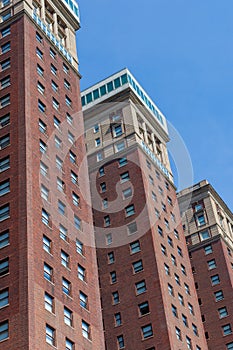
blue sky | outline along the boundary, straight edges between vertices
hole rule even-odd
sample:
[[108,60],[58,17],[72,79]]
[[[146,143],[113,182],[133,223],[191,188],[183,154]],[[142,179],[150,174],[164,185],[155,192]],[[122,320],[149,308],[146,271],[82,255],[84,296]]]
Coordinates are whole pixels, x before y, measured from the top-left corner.
[[[232,135],[233,123],[233,23],[232,19],[233,7],[233,0],[198,0],[194,1],[180,0],[135,0],[119,1],[105,0],[79,0],[82,27],[77,35],[77,40],[81,75],[82,73],[81,88],[83,89],[125,67],[129,68],[139,82],[166,116],[170,123],[176,128],[183,139],[191,158],[194,174],[194,183],[206,178],[215,188],[230,208],[233,209],[233,139]],[[193,185],[186,180],[184,186]]]

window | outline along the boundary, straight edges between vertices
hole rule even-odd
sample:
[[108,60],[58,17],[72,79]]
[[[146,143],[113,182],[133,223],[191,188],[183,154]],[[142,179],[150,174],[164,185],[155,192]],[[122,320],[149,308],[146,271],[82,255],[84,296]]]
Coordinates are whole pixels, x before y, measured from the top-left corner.
[[2,89],[6,88],[6,87],[10,86],[11,82],[10,84],[10,76],[8,76],[0,80],[1,88]]
[[142,249],[140,247],[140,243],[139,241],[135,241],[135,242],[130,243],[130,250],[131,254],[133,254],[138,252]]
[[55,346],[55,329],[50,326],[47,323],[46,325],[46,342],[51,345],[54,346]]
[[71,150],[69,153],[69,157],[70,161],[72,164],[76,164],[76,156]]
[[190,295],[190,290],[189,286],[185,283],[184,282],[184,286],[185,288],[186,294]]
[[44,299],[45,305],[45,309],[50,312],[53,313],[54,311],[54,299],[51,295],[46,292],[45,291]]
[[64,307],[64,323],[69,326],[72,326],[73,318],[73,314],[71,310],[70,310],[66,307]]
[[167,219],[164,219],[165,225],[168,230],[170,229],[170,227],[169,223]]
[[37,72],[39,76],[43,77],[44,75],[44,70],[38,63],[37,66]]
[[81,227],[82,223],[81,220],[78,216],[74,215],[74,224],[76,229],[81,230],[82,226]]
[[66,206],[62,201],[58,200],[58,212],[62,215],[66,215]]
[[86,294],[84,294],[81,290],[79,294],[80,306],[86,309],[88,308],[88,298]]
[[143,339],[146,339],[152,336],[153,336],[153,334],[152,325],[151,324],[141,327]]
[[51,248],[52,242],[47,236],[43,235],[43,249],[47,252],[51,254]]
[[63,162],[57,155],[56,158],[56,165],[57,169],[62,170],[63,166]]
[[80,198],[76,193],[72,192],[72,200],[74,205],[78,207],[80,203]]
[[58,101],[53,97],[52,100],[52,104],[53,106],[57,111],[60,107],[60,105]]
[[163,189],[159,186],[158,185],[158,189],[161,196],[163,196]]
[[113,272],[110,272],[110,279],[112,284],[117,282],[117,276],[115,271],[111,271]]
[[104,226],[106,227],[110,226],[110,222],[111,224],[110,220],[110,216],[108,215],[104,217]]
[[57,188],[60,192],[64,192],[65,186],[64,180],[63,182],[58,176],[57,178]]
[[154,186],[154,180],[149,174],[149,180],[150,184]]
[[117,137],[121,136],[123,132],[122,127],[122,125],[120,124],[116,125],[115,125],[112,127],[113,137]]
[[209,238],[210,238],[210,234],[208,230],[206,230],[201,232],[200,233],[200,237],[201,241],[205,240]]
[[94,133],[98,133],[99,131],[99,126],[97,123],[95,126],[94,124],[93,131]]
[[186,273],[186,269],[184,265],[181,264],[181,270],[184,275],[188,274]]
[[10,68],[10,58],[7,59],[0,63],[1,67],[1,71],[3,71],[9,68]]
[[174,296],[174,293],[173,286],[168,283],[168,289],[169,295]]
[[106,198],[102,200],[102,205],[103,209],[109,208],[108,207],[108,202],[107,198]]
[[9,243],[9,230],[7,230],[5,231],[0,233],[0,249],[8,245]]
[[226,307],[222,307],[218,309],[219,316],[220,318],[224,318],[224,317],[228,316],[228,312]]
[[121,335],[117,337],[118,349],[123,349],[125,347],[124,344],[124,339],[123,335]]
[[36,54],[39,59],[43,60],[43,52],[38,48],[36,48]]
[[52,59],[56,59],[56,52],[50,48],[50,56]]
[[58,86],[52,79],[51,84],[53,91],[57,93],[58,91]]
[[78,265],[78,277],[80,280],[85,281],[86,279],[86,269],[82,266],[79,264]]
[[48,201],[49,195],[49,190],[43,185],[41,185],[41,197],[47,201]]
[[119,295],[118,291],[114,292],[112,294],[112,300],[114,305],[119,303],[120,299],[119,301]]
[[194,349],[193,348],[192,345],[191,340],[188,336],[186,336],[186,340],[187,348],[190,350]]
[[170,269],[168,265],[164,263],[164,267],[166,275],[170,275]]
[[128,181],[130,179],[129,174],[129,172],[126,172],[120,175],[121,183]]
[[109,245],[112,243],[112,234],[110,233],[108,234],[106,234],[106,244]]
[[188,308],[191,315],[194,315],[194,312],[192,304],[188,303]]
[[207,261],[207,262],[209,270],[215,269],[216,267],[216,263],[215,259],[211,259],[213,260]]
[[71,99],[67,96],[65,96],[65,102],[67,106],[71,108],[72,107],[72,103]]
[[110,254],[109,252],[107,256],[108,258],[108,263],[111,264],[115,262],[114,252],[110,252]]
[[73,146],[75,143],[75,137],[69,130],[68,132],[68,140]]
[[197,220],[198,226],[202,226],[205,225],[206,221],[205,223],[205,219],[204,214],[200,214],[196,216]]
[[172,248],[173,246],[173,242],[170,236],[168,236],[168,243]]
[[104,182],[100,184],[100,188],[102,193],[106,191],[106,183]]
[[6,36],[11,34],[11,30],[10,26],[6,27],[5,28],[1,30],[1,36],[2,38],[6,37]]
[[174,235],[178,240],[179,238],[179,234],[177,230],[175,228],[174,231]]
[[46,111],[46,107],[44,103],[42,101],[38,100],[38,108],[41,113],[45,113]]
[[224,325],[222,326],[222,330],[224,335],[228,335],[232,333],[231,325],[229,324]]
[[119,167],[125,166],[127,163],[127,158],[125,157],[121,158],[118,160],[118,163]]
[[40,164],[40,172],[43,176],[47,177],[45,176],[48,176],[48,166],[41,161]]
[[51,68],[51,73],[56,76],[58,71],[56,67],[52,64],[51,63],[51,67],[50,70]]
[[3,54],[9,51],[11,48],[10,42],[8,42],[4,44],[1,46],[1,53]]
[[120,142],[119,142],[116,144],[115,145],[116,152],[120,152],[120,151],[124,150],[125,146],[125,141],[124,140]]
[[60,129],[61,123],[59,119],[58,118],[54,116],[53,122],[54,120],[54,125],[59,131]]
[[43,95],[45,91],[45,88],[38,80],[37,85],[37,90]]
[[76,174],[72,171],[71,172],[71,182],[76,185],[78,185],[78,175]]
[[39,130],[42,134],[46,134],[47,132],[47,126],[40,118],[39,121]]
[[182,319],[183,323],[187,328],[188,326],[188,322],[187,317],[183,314],[182,313]]
[[41,35],[37,32],[36,33],[36,40],[40,43],[44,42],[43,41],[43,39]]
[[135,285],[136,289],[136,293],[137,295],[142,293],[146,291],[146,284],[144,280],[143,281],[137,282]]
[[9,94],[7,95],[6,95],[1,98],[0,99],[0,107],[3,108],[8,105],[10,104],[10,94]]
[[63,63],[63,70],[65,74],[69,74],[69,67]]
[[220,282],[220,280],[219,275],[213,275],[215,276],[211,276],[211,282],[213,286],[219,284]]
[[67,122],[71,125],[73,124],[73,117],[68,113],[66,113]]
[[175,329],[177,338],[178,340],[182,340],[181,333],[180,329],[176,327]]
[[165,212],[167,212],[166,206],[162,201],[161,206],[162,204],[162,210]]
[[159,236],[163,236],[163,231],[161,227],[159,225],[157,229],[159,231],[157,232],[161,235]]
[[137,261],[132,264],[134,273],[137,273],[143,270],[143,265],[142,260],[138,260],[140,261]]
[[163,255],[167,256],[167,251],[165,246],[161,244],[161,250]]
[[49,281],[52,282],[53,280],[53,268],[51,267],[46,263],[44,263],[44,278]]
[[0,208],[0,221],[2,221],[10,217],[10,208],[9,204],[7,204],[1,207]]
[[43,155],[44,154],[47,152],[47,147],[46,143],[41,140],[40,141],[40,151]]
[[80,255],[84,255],[84,246],[82,242],[80,240],[76,239],[76,252],[80,254]]
[[204,250],[206,255],[213,253],[212,252],[212,246],[210,245],[206,246],[205,245]]
[[65,79],[64,80],[64,87],[68,90],[70,90],[70,86],[71,87],[69,82]]
[[0,261],[0,276],[3,276],[7,274],[8,272],[9,274],[9,260],[10,259],[6,258]]
[[82,321],[82,334],[84,338],[89,339],[90,339],[90,325],[86,322],[83,320]]
[[171,306],[172,314],[176,317],[178,318],[178,314],[177,309],[173,304]]
[[138,305],[139,311],[139,315],[142,316],[148,314],[150,312],[149,308],[149,304],[147,300],[146,302],[144,302]]
[[0,159],[0,172],[2,172],[10,168],[10,159],[8,155],[7,157]]
[[69,261],[70,259],[68,254],[62,250],[61,251],[61,263],[64,267],[68,268],[69,266]]
[[182,295],[178,293],[178,298],[180,305],[184,306],[184,299]]
[[198,336],[198,330],[196,325],[194,324],[192,324],[192,327],[194,335]]
[[9,292],[8,288],[5,289],[0,291],[0,308],[7,306],[9,303]]
[[71,284],[68,280],[63,277],[62,280],[62,290],[65,294],[70,296],[71,294]]
[[5,195],[5,194],[10,192],[10,180],[6,180],[2,182],[0,182],[0,196]]
[[64,226],[60,224],[59,227],[60,238],[66,241],[67,241],[68,237],[67,239],[67,230]]
[[126,217],[127,217],[131,216],[135,214],[135,209],[133,204],[128,206],[125,208],[125,213]]
[[71,340],[70,341],[67,337],[66,340],[65,347],[66,345],[65,350],[74,350],[74,344]]
[[95,145],[96,147],[100,146],[101,142],[101,139],[100,138],[96,138],[95,141]]
[[227,350],[233,350],[233,342],[226,344]]
[[8,320],[1,322],[0,325],[0,341],[2,341],[8,338],[9,336],[9,325]]
[[136,231],[137,233],[137,226],[136,222],[133,222],[127,225],[127,230],[129,235],[134,234]]
[[177,247],[177,251],[180,256],[183,257],[182,249],[178,246]]
[[120,326],[122,323],[121,317],[121,313],[116,313],[114,316],[115,322],[115,326]]
[[173,265],[176,266],[177,266],[176,257],[175,256],[171,254],[171,260]]

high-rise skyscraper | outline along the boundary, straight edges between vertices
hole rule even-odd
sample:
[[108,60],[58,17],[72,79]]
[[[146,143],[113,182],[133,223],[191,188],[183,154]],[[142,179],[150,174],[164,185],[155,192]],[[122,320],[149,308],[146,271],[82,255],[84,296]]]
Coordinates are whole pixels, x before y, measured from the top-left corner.
[[0,45],[0,198],[0,346],[1,350],[51,349],[51,347],[68,350],[75,349],[103,349],[104,345],[103,338],[98,279],[91,210],[88,204],[89,192],[87,165],[85,159],[85,152],[79,83],[78,63],[75,33],[79,28],[79,17],[78,6],[74,0],[40,0],[30,1],[3,0],[1,4]]
[[195,284],[202,315],[202,319],[208,346],[212,350],[233,350],[233,284],[233,214],[211,185],[205,180],[183,190],[178,195],[178,199],[181,211],[184,230],[189,251]]
[[106,347],[107,350],[125,349],[150,350],[182,350],[186,349],[201,350],[207,349],[186,243],[182,228],[178,204],[167,152],[166,144],[169,140],[166,120],[162,113],[128,70],[123,70],[94,85],[82,92],[82,99],[89,170],[96,237],[98,263]]

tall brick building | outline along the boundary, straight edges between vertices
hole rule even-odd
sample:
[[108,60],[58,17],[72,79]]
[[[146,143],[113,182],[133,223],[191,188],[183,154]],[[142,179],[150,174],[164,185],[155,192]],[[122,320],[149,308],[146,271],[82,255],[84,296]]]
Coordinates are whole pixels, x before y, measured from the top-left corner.
[[185,235],[188,246],[195,283],[202,315],[202,319],[209,350],[233,350],[233,284],[233,214],[211,185],[205,180],[189,188],[182,190],[178,195],[178,199],[181,211]]
[[51,347],[68,350],[75,349],[95,350],[104,348],[99,289],[91,211],[89,203],[90,198],[83,132],[83,125],[79,84],[78,62],[76,48],[75,31],[79,29],[79,12],[75,1],[52,0],[18,1],[3,0],[1,4],[0,43],[0,212],[0,346],[1,350],[51,349]]
[[89,170],[96,237],[98,263],[106,349],[110,350],[123,349],[134,350],[164,350],[207,349],[195,287],[181,222],[178,204],[167,152],[166,144],[169,140],[166,119],[157,107],[128,70],[124,69],[82,92],[82,99]]

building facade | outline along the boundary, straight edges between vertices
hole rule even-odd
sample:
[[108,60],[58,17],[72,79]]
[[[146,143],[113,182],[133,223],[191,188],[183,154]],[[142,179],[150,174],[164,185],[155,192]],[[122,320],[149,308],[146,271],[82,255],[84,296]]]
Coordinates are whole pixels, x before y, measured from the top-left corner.
[[178,194],[178,198],[181,211],[183,226],[189,251],[195,284],[202,315],[202,320],[209,350],[229,350],[233,349],[233,304],[232,306],[233,295],[233,214],[211,185],[205,180],[189,188],[185,189]]
[[78,7],[75,1],[51,0],[25,1],[5,0],[1,2],[0,17],[0,85],[0,237],[0,350],[33,349],[52,349],[103,349],[104,345],[96,257],[91,209],[89,204],[90,198],[82,121],[78,65],[75,35],[80,26]]
[[82,101],[84,117],[85,131],[96,240],[106,350],[128,349],[147,350],[162,350],[207,349],[193,278],[181,222],[174,184],[166,147],[169,138],[165,117],[128,70],[124,69],[82,92]]

